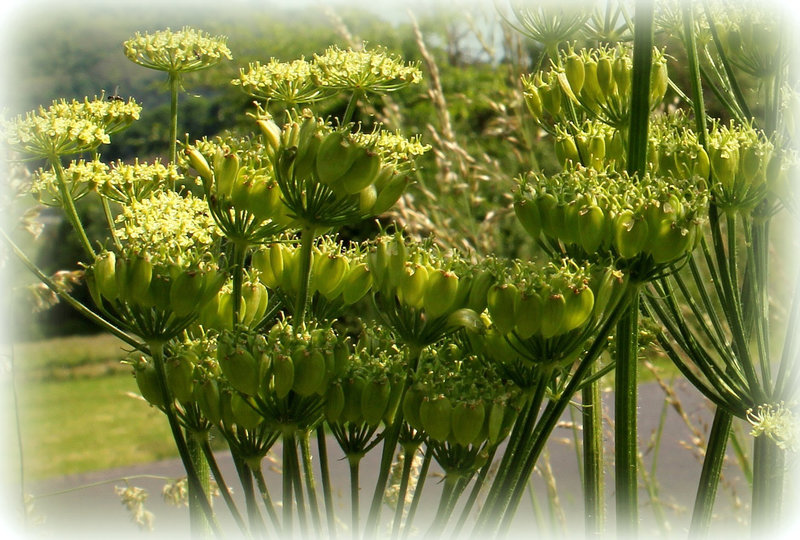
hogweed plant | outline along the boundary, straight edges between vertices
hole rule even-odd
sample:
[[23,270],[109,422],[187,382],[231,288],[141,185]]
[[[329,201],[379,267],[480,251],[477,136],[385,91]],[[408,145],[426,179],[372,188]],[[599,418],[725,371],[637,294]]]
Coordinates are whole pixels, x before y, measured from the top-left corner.
[[[168,162],[104,163],[100,149],[139,117],[140,106],[132,100],[61,101],[4,123],[4,140],[17,159],[47,162],[33,177],[31,192],[41,203],[61,209],[83,245],[84,279],[95,306],[85,306],[35,266],[5,231],[2,238],[24,265],[65,301],[134,348],[131,363],[141,395],[166,416],[187,476],[192,534],[225,536],[210,501],[212,480],[243,537],[359,537],[462,534],[505,535],[513,522],[530,477],[562,414],[580,390],[583,410],[583,482],[587,536],[606,532],[600,378],[615,371],[615,497],[617,533],[635,537],[638,526],[637,376],[641,314],[657,320],[656,340],[680,370],[717,407],[692,518],[691,535],[706,536],[733,417],[749,421],[754,442],[752,525],[755,535],[779,527],[786,453],[796,449],[797,326],[800,301],[794,292],[782,353],[774,358],[769,281],[770,225],[783,208],[798,209],[791,177],[795,138],[782,103],[793,101],[785,31],[774,17],[711,4],[658,7],[641,0],[632,8],[611,1],[602,7],[512,3],[506,22],[543,47],[536,70],[521,79],[524,102],[557,158],[561,172],[532,171],[517,178],[513,194],[513,214],[540,254],[535,260],[509,260],[444,249],[432,239],[413,239],[397,227],[360,242],[343,242],[339,230],[386,213],[403,195],[428,147],[417,135],[387,130],[377,122],[352,122],[359,107],[422,81],[421,69],[380,47],[330,48],[310,58],[250,63],[232,83],[256,99],[250,135],[177,139],[177,99],[181,75],[232,58],[224,40],[190,28],[137,35],[125,43],[125,55],[137,64],[168,73],[172,103]],[[337,519],[328,450],[329,433],[344,454],[350,471],[350,518]],[[444,472],[439,507],[431,523],[419,523],[417,511],[432,461]],[[671,79],[671,50],[653,45],[660,28],[673,32],[688,58],[688,89]],[[92,244],[74,204],[78,200],[103,207],[108,237]],[[225,440],[238,476],[236,488],[223,476],[209,442],[213,433]],[[266,484],[263,459],[278,441],[282,447],[282,485]],[[373,450],[381,455],[372,490],[365,490],[362,459]],[[323,101],[343,97],[348,101],[342,117],[320,117],[314,110]],[[730,119],[713,118],[704,105],[705,89],[712,91]],[[612,363],[598,367],[611,335],[614,343]],[[368,513],[362,513],[361,495],[369,497]]]

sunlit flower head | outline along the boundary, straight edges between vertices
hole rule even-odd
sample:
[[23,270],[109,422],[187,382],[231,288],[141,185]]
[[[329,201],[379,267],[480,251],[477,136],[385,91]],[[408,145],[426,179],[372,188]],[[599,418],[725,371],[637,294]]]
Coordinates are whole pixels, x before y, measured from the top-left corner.
[[122,242],[127,253],[137,255],[146,253],[152,265],[176,265],[186,269],[204,258],[213,243],[219,239],[219,232],[204,200],[189,195],[183,196],[173,191],[160,191],[141,201],[135,201],[124,207],[122,212],[117,218],[118,227],[117,236]]
[[[88,161],[80,160],[74,161],[64,170],[64,179],[73,201],[78,200],[90,192],[94,190],[108,178],[108,166],[98,160]],[[49,206],[61,206],[63,201],[55,172],[51,169],[47,170],[41,169],[32,177],[31,192],[41,204]]]
[[351,49],[343,50],[336,46],[331,46],[322,55],[314,55],[314,63],[318,67],[317,82],[320,86],[341,91],[359,91],[365,93],[383,93],[397,90],[406,86],[419,83],[422,79],[422,74],[417,64],[406,64],[401,59],[382,48],[355,50]]
[[779,448],[790,451],[796,450],[800,441],[800,432],[794,412],[782,402],[776,405],[765,404],[747,411],[747,420],[753,426],[750,434],[755,437],[763,435],[773,440]]
[[430,150],[431,146],[421,143],[418,135],[409,139],[404,136],[398,131],[377,130],[369,133],[358,132],[352,136],[357,144],[366,147],[371,147],[375,149],[381,157],[382,161],[386,163],[400,164],[408,162]]
[[232,59],[231,53],[226,44],[227,38],[220,36],[212,36],[206,33],[185,26],[179,31],[165,30],[142,34],[137,32],[135,36],[124,43],[125,55],[135,63],[148,68],[173,73],[182,73],[200,70],[210,67],[225,59]]
[[102,127],[107,134],[112,135],[130,126],[134,121],[139,119],[142,108],[132,97],[126,101],[120,98],[114,99],[105,99],[96,96],[92,99],[86,98],[82,101],[74,100],[68,101],[60,100],[53,103],[52,108],[55,113],[63,117],[75,116],[85,118]]
[[119,203],[128,204],[133,201],[146,198],[153,192],[166,185],[175,185],[181,177],[175,166],[162,164],[158,159],[151,163],[141,162],[137,159],[131,164],[127,164],[120,161],[111,164],[107,174],[102,178],[102,182],[98,182],[100,194]]
[[249,64],[247,70],[241,68],[239,78],[232,81],[234,85],[241,86],[242,90],[252,96],[270,101],[277,101],[282,102],[290,106],[299,104],[310,103],[324,97],[325,94],[316,83],[313,73],[318,68],[312,63],[308,62],[303,58],[289,62],[281,62],[273,58],[266,65],[259,62]]

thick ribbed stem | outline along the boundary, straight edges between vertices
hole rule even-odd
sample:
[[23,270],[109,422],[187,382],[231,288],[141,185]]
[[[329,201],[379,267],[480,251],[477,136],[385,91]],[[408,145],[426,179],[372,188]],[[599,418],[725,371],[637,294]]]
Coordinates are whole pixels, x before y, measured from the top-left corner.
[[[600,381],[596,380],[582,388],[583,465],[584,493],[585,531],[586,537],[601,536],[604,528],[603,435],[602,414],[602,401],[600,393]],[[588,373],[589,378],[596,371],[593,365]]]
[[754,442],[752,514],[751,521],[752,528],[751,532],[754,539],[767,538],[779,532],[782,525],[782,498],[784,483],[785,451],[778,447],[774,441],[765,435],[759,435]]
[[203,512],[201,504],[198,501],[208,493],[210,493],[210,470],[202,451],[202,446],[191,433],[187,433],[186,441],[188,450],[194,467],[200,481],[201,492],[194,493],[195,490],[190,486],[188,495],[190,516],[190,529],[193,538],[204,538],[208,537],[210,530],[208,522]]
[[309,227],[305,227],[301,233],[301,240],[299,266],[300,275],[298,291],[295,305],[294,318],[296,328],[302,325],[304,321],[307,302],[312,261],[312,251],[315,234],[313,228]]
[[716,494],[732,422],[732,415],[721,408],[717,408],[709,437],[694,506],[689,534],[691,538],[698,539],[707,538]]
[[332,540],[335,538],[336,529],[333,504],[332,495],[332,490],[328,460],[327,445],[324,425],[320,424],[316,430],[321,473],[322,486],[326,512],[328,531],[328,538]]

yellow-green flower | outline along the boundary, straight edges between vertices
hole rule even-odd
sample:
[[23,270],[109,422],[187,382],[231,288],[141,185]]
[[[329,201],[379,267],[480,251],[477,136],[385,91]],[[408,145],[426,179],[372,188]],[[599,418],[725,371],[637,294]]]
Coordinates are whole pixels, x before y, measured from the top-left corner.
[[231,53],[226,44],[227,38],[223,36],[212,36],[206,33],[185,26],[181,31],[173,31],[169,28],[151,34],[147,33],[143,34],[137,32],[135,36],[124,43],[125,55],[135,63],[148,68],[173,73],[182,73],[200,70],[214,65],[225,59],[232,59]]
[[419,83],[422,79],[422,74],[417,64],[406,64],[401,59],[382,48],[355,50],[349,48],[345,51],[333,45],[321,55],[314,55],[314,63],[320,69],[316,75],[319,86],[336,90],[369,93],[383,93],[397,90],[406,86]]
[[[64,177],[67,188],[73,200],[76,201],[95,189],[100,184],[106,181],[108,177],[108,166],[98,160],[88,161],[80,160],[71,162],[64,172]],[[51,169],[47,170],[41,169],[34,175],[31,187],[31,192],[41,204],[49,206],[61,206],[63,202],[56,173]]]
[[120,161],[112,164],[102,181],[98,182],[100,193],[104,196],[119,203],[128,204],[135,200],[140,200],[146,198],[153,192],[167,185],[173,185],[180,179],[180,175],[174,165],[164,165],[158,159],[152,163],[139,162],[138,157],[133,164],[125,164]]
[[128,254],[146,254],[153,266],[161,265],[165,266],[176,265],[186,269],[206,257],[212,245],[220,238],[219,232],[204,200],[194,197],[190,194],[185,197],[173,191],[162,191],[152,194],[149,198],[133,202],[125,207],[117,219],[118,224],[117,235],[122,242]]
[[248,64],[247,70],[241,68],[239,78],[233,80],[232,84],[240,86],[244,92],[257,98],[282,102],[290,106],[300,104],[312,102],[327,96],[317,84],[313,75],[317,69],[315,65],[302,58],[289,62],[281,62],[273,58],[266,64],[258,62]]
[[36,111],[28,112],[2,124],[3,138],[12,149],[30,158],[51,158],[94,150],[99,146],[110,142],[108,133],[98,119],[87,115],[82,106],[76,107],[62,100],[56,101],[47,109],[41,107]]
[[73,100],[68,102],[64,99],[54,102],[52,108],[56,114],[64,117],[73,116],[85,118],[101,126],[109,136],[126,128],[135,121],[139,119],[142,107],[131,98],[126,101],[121,99],[103,99],[96,96],[90,101],[88,97],[81,101]]

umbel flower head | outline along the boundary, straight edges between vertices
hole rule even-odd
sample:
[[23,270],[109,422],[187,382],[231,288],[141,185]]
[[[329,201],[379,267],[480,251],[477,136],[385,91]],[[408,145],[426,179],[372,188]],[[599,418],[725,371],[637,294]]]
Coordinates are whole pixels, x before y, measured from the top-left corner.
[[751,434],[754,438],[763,435],[773,440],[779,448],[790,451],[796,451],[800,442],[800,431],[794,412],[782,402],[775,405],[767,404],[758,406],[755,410],[751,409],[747,411],[747,420],[752,426]]
[[151,163],[141,162],[136,158],[133,164],[127,164],[120,161],[111,164],[107,169],[107,174],[103,175],[96,179],[99,191],[102,196],[122,204],[130,204],[134,201],[146,198],[152,193],[166,185],[174,185],[178,180],[180,176],[175,165],[166,165],[157,160]]
[[225,59],[232,59],[231,53],[226,44],[227,38],[220,36],[212,36],[206,33],[185,26],[181,31],[173,31],[169,28],[151,34],[147,33],[143,34],[137,32],[135,36],[124,43],[125,55],[136,64],[152,69],[168,72],[173,74],[190,72],[205,69],[214,65]]
[[[108,166],[98,160],[88,161],[81,160],[73,161],[64,171],[64,176],[68,190],[74,202],[92,191],[96,190],[97,186],[105,181],[108,176]],[[60,207],[63,203],[62,197],[56,174],[52,169],[48,170],[40,169],[33,177],[31,192],[42,205]]]
[[233,80],[232,84],[240,86],[244,92],[252,96],[270,101],[277,101],[282,102],[288,106],[311,103],[328,95],[316,83],[314,73],[317,69],[315,65],[302,58],[289,62],[281,62],[273,58],[265,65],[258,62],[248,64],[247,70],[241,68],[239,78]]
[[196,198],[189,193],[186,197],[171,191],[162,191],[152,194],[149,198],[139,201],[134,201],[123,209],[116,221],[122,226],[117,229],[117,235],[125,247],[126,253],[134,255],[146,255],[153,266],[178,266],[186,269],[204,258],[211,247],[219,238],[218,230],[204,200]]
[[314,55],[314,64],[318,69],[315,75],[317,84],[322,87],[334,90],[380,94],[397,90],[412,84],[418,84],[422,79],[421,71],[416,64],[407,64],[383,48],[354,50],[350,48],[343,50],[336,46],[331,46],[322,55]]
[[12,149],[30,158],[51,158],[59,156],[70,155],[92,150],[103,144],[110,143],[109,135],[100,119],[90,116],[79,102],[68,103],[63,101],[56,101],[47,109],[41,107],[37,110],[21,115],[10,121],[4,121],[2,125],[3,138]]

